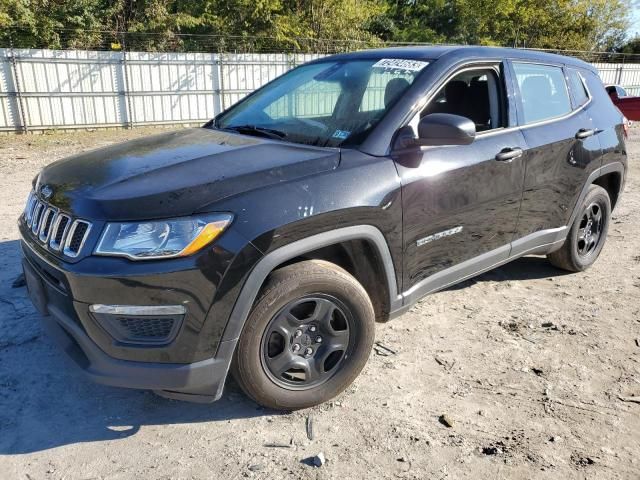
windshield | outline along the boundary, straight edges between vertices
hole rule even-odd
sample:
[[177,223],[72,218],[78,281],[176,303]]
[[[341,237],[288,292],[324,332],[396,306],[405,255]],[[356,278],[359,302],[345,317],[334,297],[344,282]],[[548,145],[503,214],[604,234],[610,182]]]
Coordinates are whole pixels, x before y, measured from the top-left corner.
[[232,130],[240,133],[267,137],[297,143],[319,146],[358,146],[429,63],[423,61],[396,59],[330,61],[304,65],[289,72],[232,107],[214,121],[215,128]]

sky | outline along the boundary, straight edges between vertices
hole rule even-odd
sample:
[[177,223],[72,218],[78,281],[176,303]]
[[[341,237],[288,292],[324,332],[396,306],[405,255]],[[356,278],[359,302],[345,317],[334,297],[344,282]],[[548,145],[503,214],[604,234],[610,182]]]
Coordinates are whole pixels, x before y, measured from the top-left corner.
[[640,34],[640,0],[635,0],[631,2],[631,24],[629,30],[629,36],[633,37]]

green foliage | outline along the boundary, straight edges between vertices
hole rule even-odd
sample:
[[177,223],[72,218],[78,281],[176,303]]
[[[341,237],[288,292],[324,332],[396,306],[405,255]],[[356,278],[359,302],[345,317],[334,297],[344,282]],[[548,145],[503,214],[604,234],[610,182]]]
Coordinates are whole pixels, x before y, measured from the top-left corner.
[[568,49],[582,50],[611,49],[622,42],[628,24],[629,6],[627,0],[417,0],[397,2],[392,9],[398,39],[405,41],[442,41],[456,43],[485,45],[520,46],[535,48]]
[[636,36],[620,47],[616,50],[620,53],[631,54],[640,54],[640,37]]
[[333,50],[344,40],[344,48],[376,45],[384,41],[476,44],[583,50],[613,50],[622,48],[629,19],[629,0],[0,0],[0,46],[6,46],[10,40],[18,47],[75,48],[102,48],[125,41],[127,48],[158,50],[264,49]]

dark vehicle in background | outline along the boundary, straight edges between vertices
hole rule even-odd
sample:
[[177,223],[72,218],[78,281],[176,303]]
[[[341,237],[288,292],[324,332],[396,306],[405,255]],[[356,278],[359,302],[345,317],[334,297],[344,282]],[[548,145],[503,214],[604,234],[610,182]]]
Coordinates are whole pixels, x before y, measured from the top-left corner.
[[640,97],[636,96],[630,96],[625,89],[617,85],[606,85],[606,90],[612,101],[619,109],[628,120],[636,121],[640,121]]
[[79,155],[48,165],[37,177],[20,222],[25,274],[31,299],[43,316],[43,324],[90,379],[110,385],[154,390],[168,397],[209,402],[220,398],[229,370],[250,397],[266,406],[290,410],[319,404],[339,394],[359,375],[372,349],[375,322],[401,315],[424,296],[527,254],[545,255],[559,268],[575,272],[588,268],[599,256],[625,181],[627,165],[623,116],[612,104],[594,68],[580,60],[538,52],[478,47],[425,47],[366,51],[327,57],[296,68],[245,98],[202,127],[149,137]]

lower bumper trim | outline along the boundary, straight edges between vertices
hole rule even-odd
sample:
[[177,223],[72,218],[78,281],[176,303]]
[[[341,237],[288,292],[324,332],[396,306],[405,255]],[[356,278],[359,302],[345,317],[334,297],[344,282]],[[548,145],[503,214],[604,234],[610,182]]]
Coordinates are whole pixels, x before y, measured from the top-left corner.
[[237,340],[220,342],[216,357],[189,364],[158,363],[127,361],[113,358],[104,353],[66,314],[53,305],[48,305],[50,316],[42,318],[42,324],[46,331],[91,380],[101,384],[118,387],[153,390],[162,395],[189,401],[211,402],[219,399],[222,395],[225,381]]

